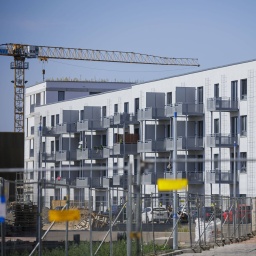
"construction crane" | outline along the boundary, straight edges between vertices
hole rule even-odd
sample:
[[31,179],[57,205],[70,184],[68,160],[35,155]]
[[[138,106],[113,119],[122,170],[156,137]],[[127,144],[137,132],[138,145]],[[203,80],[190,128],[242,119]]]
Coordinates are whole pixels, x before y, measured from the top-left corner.
[[[24,60],[31,59],[37,58],[43,61],[47,61],[49,59],[83,60],[90,61],[113,62],[120,63],[145,64],[162,65],[196,66],[199,66],[198,59],[192,58],[172,58],[129,52],[98,50],[74,48],[58,47],[42,46],[22,44],[7,43],[0,45],[0,56],[12,56],[15,62],[11,62],[10,68],[14,70],[14,80],[12,81],[14,84],[14,132],[24,132],[24,91],[26,82],[25,79],[25,70],[29,68],[29,63]],[[43,74],[44,76],[44,69]]]

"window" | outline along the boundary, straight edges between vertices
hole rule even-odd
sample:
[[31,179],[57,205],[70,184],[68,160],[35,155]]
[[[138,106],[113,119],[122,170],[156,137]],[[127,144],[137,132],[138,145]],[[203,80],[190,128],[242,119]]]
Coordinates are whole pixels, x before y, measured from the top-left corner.
[[198,87],[198,103],[203,103],[203,87]]
[[54,141],[51,141],[51,151],[53,154],[54,150]]
[[118,113],[118,104],[114,104],[114,113]]
[[203,137],[203,121],[198,121],[198,137]]
[[219,167],[219,160],[218,162],[219,158],[218,160],[219,156],[218,154],[214,154],[214,170],[218,169]]
[[129,113],[129,102],[125,102],[124,105],[124,113]]
[[59,114],[57,114],[56,117],[56,125],[60,124],[59,123]]
[[137,112],[139,109],[139,98],[135,98],[135,106],[134,113],[137,114]]
[[58,91],[58,101],[62,101],[65,100],[65,91]]
[[80,121],[82,121],[84,116],[84,110],[80,110]]
[[214,133],[217,134],[219,133],[219,119],[214,119]]
[[55,116],[53,115],[51,115],[51,127],[54,127],[55,125]]
[[42,126],[45,127],[46,127],[46,117],[43,117],[43,121]]
[[238,118],[236,117],[231,117],[231,135],[233,136],[237,136],[238,132],[238,124],[237,126],[238,122]]
[[236,101],[238,97],[237,88],[238,81],[232,81],[231,84],[231,99],[232,101]]
[[241,116],[241,136],[247,136],[247,116]]
[[41,104],[40,97],[40,93],[37,93],[36,96],[36,106],[40,106]]
[[241,171],[240,172],[242,173],[246,173],[247,171],[247,163],[246,159],[247,157],[247,153],[246,152],[242,152],[240,153],[241,163],[240,161],[241,165]]
[[240,82],[241,97],[242,101],[243,100],[247,99],[247,79],[242,79]]
[[102,110],[102,117],[106,117],[107,110],[105,105],[104,107],[103,105]]
[[214,84],[214,98],[219,98],[219,84]]
[[168,92],[167,95],[167,105],[171,105],[172,103],[172,92]]

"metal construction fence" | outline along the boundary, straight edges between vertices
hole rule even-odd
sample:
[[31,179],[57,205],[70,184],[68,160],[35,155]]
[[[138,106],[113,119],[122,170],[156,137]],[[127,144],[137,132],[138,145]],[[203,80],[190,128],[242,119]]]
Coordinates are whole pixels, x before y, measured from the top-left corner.
[[[39,181],[8,181],[2,179],[2,193],[8,194],[6,205],[7,212],[5,221],[1,225],[1,255],[9,255],[18,248],[22,248],[32,255],[36,252],[40,253],[45,248],[54,248],[57,244],[62,242],[63,249],[67,253],[70,243],[79,243],[87,240],[91,255],[97,255],[99,248],[105,242],[110,242],[110,255],[112,255],[113,249],[116,245],[114,241],[125,240],[127,247],[130,246],[129,241],[133,239],[138,240],[140,244],[151,243],[155,246],[161,244],[168,250],[172,247],[173,232],[178,230],[178,243],[179,247],[196,249],[215,244],[220,246],[242,240],[252,236],[256,229],[256,198],[246,197],[238,197],[234,198],[217,195],[203,195],[181,192],[177,194],[178,212],[173,212],[174,192],[145,194],[138,186],[126,190],[115,187],[87,188],[78,187],[60,179],[55,181],[43,179]],[[48,215],[51,209],[61,211],[67,209],[79,209],[81,217],[79,221],[61,222],[49,222]],[[17,189],[22,189],[24,194],[30,191],[34,200],[27,200],[27,196],[20,199],[17,195]],[[15,247],[9,242],[15,240]],[[98,247],[93,247],[97,241]],[[24,242],[29,239],[32,243]],[[87,192],[89,197],[85,196]]]

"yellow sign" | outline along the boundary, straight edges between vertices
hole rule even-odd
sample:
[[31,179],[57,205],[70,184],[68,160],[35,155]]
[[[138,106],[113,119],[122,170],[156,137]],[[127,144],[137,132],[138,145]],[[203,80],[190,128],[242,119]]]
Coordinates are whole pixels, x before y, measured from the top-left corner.
[[57,222],[72,221],[76,220],[80,220],[80,211],[76,209],[69,209],[67,210],[61,210],[63,211],[57,210],[49,210],[48,217],[50,222],[54,222],[53,221]]
[[187,187],[188,182],[187,179],[158,179],[157,182],[158,187],[158,191],[169,191],[182,189]]

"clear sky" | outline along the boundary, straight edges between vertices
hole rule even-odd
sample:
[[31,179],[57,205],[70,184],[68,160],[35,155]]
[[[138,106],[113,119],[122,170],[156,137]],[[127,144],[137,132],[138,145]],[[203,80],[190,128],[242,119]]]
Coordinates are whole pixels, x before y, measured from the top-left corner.
[[[0,39],[0,44],[9,43],[19,43],[35,45],[56,46],[91,49],[130,51],[167,57],[186,58],[198,58],[201,67],[164,66],[100,63],[83,61],[49,60],[44,67],[46,71],[45,79],[57,78],[98,79],[107,79],[111,81],[144,81],[157,79],[183,73],[249,60],[256,58],[256,13],[256,0],[170,0],[131,0],[127,1],[115,0],[100,0],[96,1],[80,0],[49,0],[39,1],[31,0],[21,1],[11,0],[7,1],[1,0],[0,15],[1,26]],[[14,71],[10,69],[11,57],[0,56],[0,131],[14,131],[14,88],[11,82],[14,78]],[[38,60],[29,60],[30,67],[26,72],[27,87],[42,82],[42,63]]]

